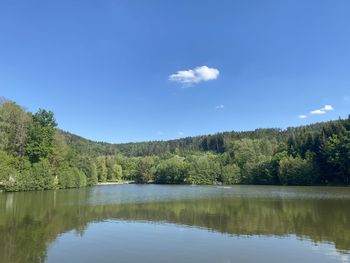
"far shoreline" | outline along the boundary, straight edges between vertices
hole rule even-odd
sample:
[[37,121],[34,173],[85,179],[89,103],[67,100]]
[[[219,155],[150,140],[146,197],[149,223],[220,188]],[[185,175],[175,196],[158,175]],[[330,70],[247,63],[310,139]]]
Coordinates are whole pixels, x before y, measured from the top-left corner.
[[95,185],[93,186],[99,186],[114,185],[130,184],[134,184],[136,182],[132,181],[117,181],[113,182],[99,182]]

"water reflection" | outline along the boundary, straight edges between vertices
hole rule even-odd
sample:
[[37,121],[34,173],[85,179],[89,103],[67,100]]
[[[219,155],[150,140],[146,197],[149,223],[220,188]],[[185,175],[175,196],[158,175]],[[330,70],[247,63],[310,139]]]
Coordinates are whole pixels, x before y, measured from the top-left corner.
[[230,189],[223,189],[212,187],[189,187],[147,186],[141,187],[131,186],[112,186],[70,190],[23,193],[0,193],[0,262],[45,262],[48,245],[55,240],[62,234],[73,230],[82,236],[90,223],[103,222],[107,220],[142,221],[173,223],[191,227],[198,227],[233,236],[289,237],[294,236],[301,240],[305,239],[313,241],[316,248],[325,243],[330,243],[334,245],[335,251],[329,253],[341,252],[345,259],[350,248],[350,191],[345,188],[299,188],[263,187],[234,187]]

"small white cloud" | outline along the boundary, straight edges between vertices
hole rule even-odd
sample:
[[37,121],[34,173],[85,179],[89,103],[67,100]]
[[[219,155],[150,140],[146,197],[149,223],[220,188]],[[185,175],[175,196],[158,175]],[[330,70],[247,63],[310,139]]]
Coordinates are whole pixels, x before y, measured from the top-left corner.
[[176,73],[169,76],[169,80],[175,82],[182,84],[186,86],[190,86],[197,83],[205,81],[213,80],[217,79],[220,73],[218,69],[214,68],[210,68],[207,66],[201,66],[193,69],[177,71]]
[[[314,110],[309,113],[312,115],[322,115],[327,113],[327,111],[333,111],[334,109],[332,105],[326,104],[327,105],[323,105],[325,106],[319,109]],[[308,116],[303,114],[298,116],[300,119],[304,119],[308,117]]]
[[185,134],[181,131],[179,131],[177,132],[179,136],[183,136]]
[[157,134],[160,135],[164,135],[164,132],[162,131],[158,131]]
[[321,109],[316,109],[318,110],[314,110],[310,112],[310,114],[315,115],[321,115],[326,113],[327,112]]
[[334,110],[333,106],[328,104],[323,107],[322,108],[311,111],[310,114],[317,115],[327,114],[326,113],[327,111],[331,111]]
[[335,109],[331,106],[333,105],[326,105],[320,110],[327,111],[331,111]]
[[225,107],[222,103],[221,105],[218,105],[214,108],[219,109],[223,109]]

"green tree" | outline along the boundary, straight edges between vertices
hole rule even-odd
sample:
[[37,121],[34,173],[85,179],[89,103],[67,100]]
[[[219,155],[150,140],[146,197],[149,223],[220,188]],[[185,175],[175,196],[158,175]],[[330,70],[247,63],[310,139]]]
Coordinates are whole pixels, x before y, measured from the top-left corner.
[[27,129],[31,122],[30,115],[22,108],[13,102],[6,102],[0,105],[0,150],[4,150],[11,154],[15,156],[23,157],[25,153],[25,147],[27,140]]
[[53,144],[54,140],[55,129],[54,129],[57,125],[52,112],[40,109],[37,113],[33,115],[33,121],[29,127],[28,132],[28,141],[26,147],[26,153],[29,158],[33,163],[38,162],[42,159],[49,158],[53,154],[54,148]]
[[207,154],[197,156],[197,155],[190,156],[187,160],[189,165],[188,174],[188,178],[186,178],[186,182],[192,184],[212,184],[218,180],[221,174],[220,163],[219,165],[218,159],[215,155],[207,153]]
[[105,156],[100,156],[96,158],[96,164],[98,179],[99,182],[106,182],[107,178],[108,171],[107,168],[106,164],[106,160]]
[[74,188],[83,187],[87,185],[87,180],[85,175],[82,171],[75,167],[70,167],[66,164],[61,167],[60,172],[58,177],[59,187],[62,188]]
[[117,159],[113,156],[109,156],[106,160],[107,174],[107,179],[110,181],[120,180],[122,177],[122,166],[117,163]]
[[121,180],[123,175],[123,173],[122,166],[116,163],[115,163],[112,168],[114,175],[115,179],[117,180]]
[[0,181],[3,185],[6,182],[8,182],[11,175],[15,173],[16,173],[15,168],[15,158],[7,154],[6,152],[0,151]]
[[81,171],[83,172],[86,177],[86,185],[90,186],[95,185],[99,182],[98,181],[97,167],[94,161],[90,158],[86,157],[82,157],[79,162],[78,166]]
[[315,179],[315,171],[313,167],[312,161],[308,159],[303,159],[299,156],[295,157],[289,156],[280,160],[279,165],[279,178],[281,183],[285,185],[309,185],[313,183]]
[[70,147],[66,141],[66,140],[63,134],[58,132],[56,129],[54,133],[53,147],[52,162],[56,165],[58,166],[69,158],[70,151],[71,151]]
[[136,177],[135,176],[137,169],[137,158],[133,157],[127,157],[118,155],[117,158],[119,164],[121,165],[122,169],[122,178],[126,180],[132,180]]
[[37,122],[43,127],[49,127],[53,128],[57,127],[57,123],[54,117],[54,113],[51,111],[47,111],[44,109],[39,109],[39,111],[35,114],[33,116],[33,121]]
[[[54,177],[50,164],[47,160],[43,160],[32,165],[28,161],[22,160],[25,162],[21,164],[22,169],[13,169],[12,171],[13,173],[5,186],[6,190],[10,191],[37,190],[42,190],[53,189],[57,187]],[[16,165],[17,167],[20,161],[16,161]]]
[[337,183],[349,185],[350,181],[350,131],[348,131],[343,134],[338,135],[336,134],[333,135],[327,140],[324,151],[325,153],[327,164],[328,169],[327,170],[328,173],[333,175],[333,181]]
[[229,185],[242,183],[241,182],[241,177],[240,168],[235,164],[228,164],[222,168],[222,183]]
[[157,165],[155,173],[155,182],[157,183],[168,184],[183,184],[187,176],[188,167],[185,161],[185,158],[176,155],[166,160],[161,160],[159,164]]
[[151,181],[153,181],[154,177],[155,169],[154,165],[155,165],[154,159],[150,157],[142,157],[137,161],[137,165],[134,179],[136,183],[147,183]]

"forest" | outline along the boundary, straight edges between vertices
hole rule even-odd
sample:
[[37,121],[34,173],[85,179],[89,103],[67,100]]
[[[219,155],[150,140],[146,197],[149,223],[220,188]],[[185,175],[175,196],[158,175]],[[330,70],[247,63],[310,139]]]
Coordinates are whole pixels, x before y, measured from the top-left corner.
[[95,185],[99,182],[131,181],[137,183],[180,184],[253,184],[276,185],[350,185],[350,117],[343,119],[284,129],[257,129],[253,131],[237,132],[233,131],[201,136],[183,138],[175,140],[117,144],[92,141],[58,129],[53,112],[41,108],[35,113],[28,112],[24,108],[12,101],[1,99],[0,104],[0,188],[5,191],[18,191],[75,188]]

